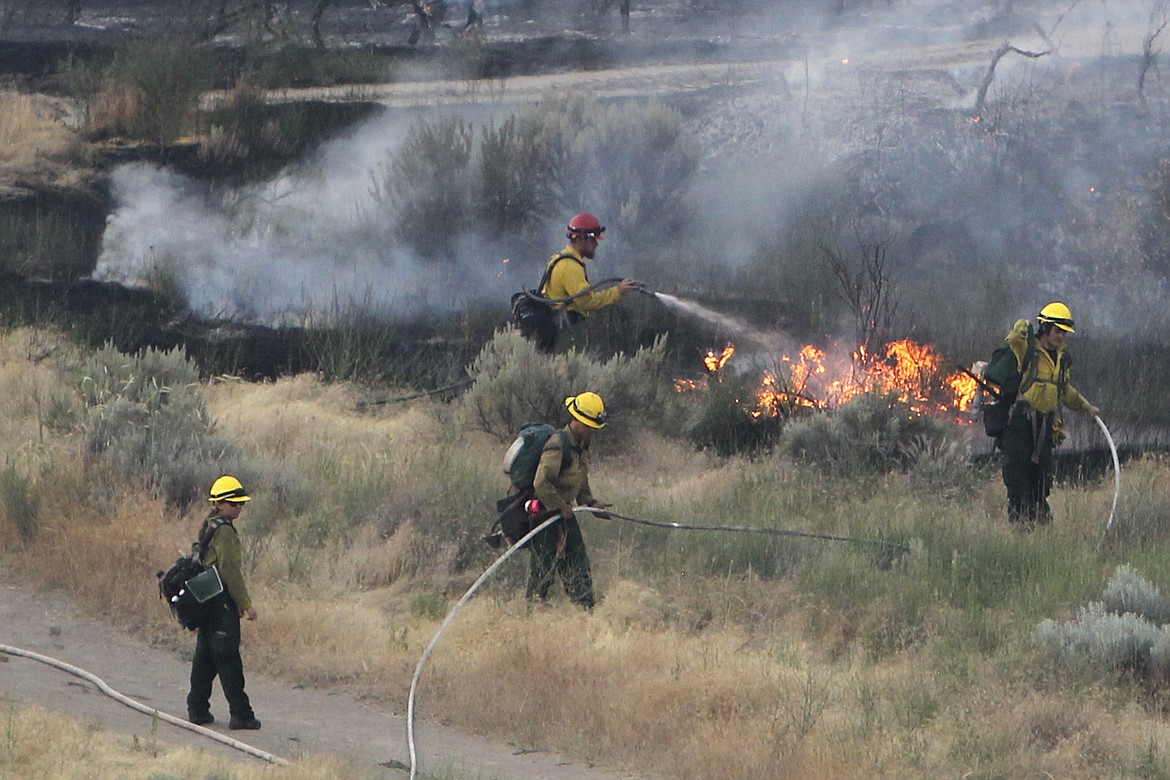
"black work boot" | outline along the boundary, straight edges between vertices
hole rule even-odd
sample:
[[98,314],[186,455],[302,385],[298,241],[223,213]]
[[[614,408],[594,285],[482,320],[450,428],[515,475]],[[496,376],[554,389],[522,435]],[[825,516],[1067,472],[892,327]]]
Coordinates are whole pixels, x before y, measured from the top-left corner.
[[243,719],[232,718],[229,723],[229,729],[234,730],[257,730],[261,728],[261,722],[254,717]]
[[189,712],[187,719],[190,723],[197,725],[208,725],[215,722],[215,718],[210,712],[198,713],[193,713]]

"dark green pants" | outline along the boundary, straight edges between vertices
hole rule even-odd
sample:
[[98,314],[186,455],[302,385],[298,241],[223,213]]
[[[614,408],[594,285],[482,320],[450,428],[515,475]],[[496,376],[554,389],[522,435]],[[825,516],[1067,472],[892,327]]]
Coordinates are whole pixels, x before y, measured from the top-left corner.
[[197,642],[190,675],[190,689],[187,699],[188,714],[192,716],[209,714],[213,681],[218,675],[232,720],[245,721],[255,717],[245,690],[245,681],[240,651],[241,631],[238,609],[233,601],[220,597],[211,610],[207,624],[198,631]]
[[590,609],[595,602],[588,555],[578,521],[574,518],[556,522],[532,538],[527,545],[531,552],[530,569],[526,593],[527,599],[545,601],[555,578],[559,573],[567,594],[573,603]]
[[[1009,522],[1025,524],[1036,523],[1045,524],[1051,520],[1051,512],[1048,500],[1053,484],[1053,452],[1052,415],[1013,413],[1001,440],[1004,458],[1002,467],[1003,481],[1007,490]],[[1040,447],[1035,446],[1039,435]]]

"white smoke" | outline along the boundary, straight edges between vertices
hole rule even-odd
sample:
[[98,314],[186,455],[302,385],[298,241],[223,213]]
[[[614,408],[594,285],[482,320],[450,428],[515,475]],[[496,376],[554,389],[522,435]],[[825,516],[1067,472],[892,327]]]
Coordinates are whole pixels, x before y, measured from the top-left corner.
[[115,208],[108,221],[94,278],[139,286],[166,275],[177,281],[192,312],[198,315],[274,324],[328,316],[356,305],[368,310],[403,315],[450,312],[482,297],[506,298],[502,267],[477,253],[473,242],[447,262],[421,262],[390,234],[393,217],[385,200],[374,195],[373,181],[390,161],[405,132],[400,121],[384,117],[371,121],[352,134],[324,145],[311,164],[294,166],[271,180],[222,193],[153,165],[133,164],[116,169],[111,179]]

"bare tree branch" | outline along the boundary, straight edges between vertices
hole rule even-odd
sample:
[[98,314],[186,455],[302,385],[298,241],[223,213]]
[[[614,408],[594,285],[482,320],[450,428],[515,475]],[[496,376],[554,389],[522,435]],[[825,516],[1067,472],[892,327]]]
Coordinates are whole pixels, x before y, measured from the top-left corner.
[[1167,26],[1168,20],[1164,17],[1155,28],[1153,14],[1151,14],[1150,27],[1143,39],[1142,50],[1142,59],[1139,69],[1137,88],[1140,99],[1145,106],[1146,98],[1144,94],[1144,86],[1148,72],[1155,67],[1158,53],[1154,47],[1155,41]]
[[1049,50],[1034,52],[1022,49],[1005,42],[995,52],[978,90],[974,108],[974,115],[978,117],[984,113],[987,92],[995,76],[995,71],[999,61],[1010,52],[1029,58],[1036,59],[1050,54]]

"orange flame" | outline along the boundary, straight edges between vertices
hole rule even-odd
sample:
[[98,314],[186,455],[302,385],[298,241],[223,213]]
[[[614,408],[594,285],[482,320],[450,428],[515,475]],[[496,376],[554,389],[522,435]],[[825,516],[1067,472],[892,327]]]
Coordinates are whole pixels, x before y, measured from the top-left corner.
[[[862,394],[871,393],[892,394],[915,411],[926,414],[954,414],[959,422],[971,422],[957,415],[970,411],[978,389],[975,379],[960,371],[946,372],[946,359],[933,347],[904,339],[887,344],[879,354],[869,354],[863,345],[857,348],[846,358],[832,360],[825,350],[811,345],[804,346],[794,357],[786,355],[781,358],[782,371],[764,374],[752,408],[745,410],[754,417],[776,416],[785,410],[835,408]],[[702,362],[713,375],[725,366],[735,351],[734,345],[729,344],[720,354],[710,350]],[[706,382],[692,380],[674,380],[678,391],[699,389]]]
[[708,351],[703,360],[704,364],[709,372],[715,373],[724,367],[735,352],[735,348],[732,344],[728,344],[721,353],[717,354],[713,351]]

